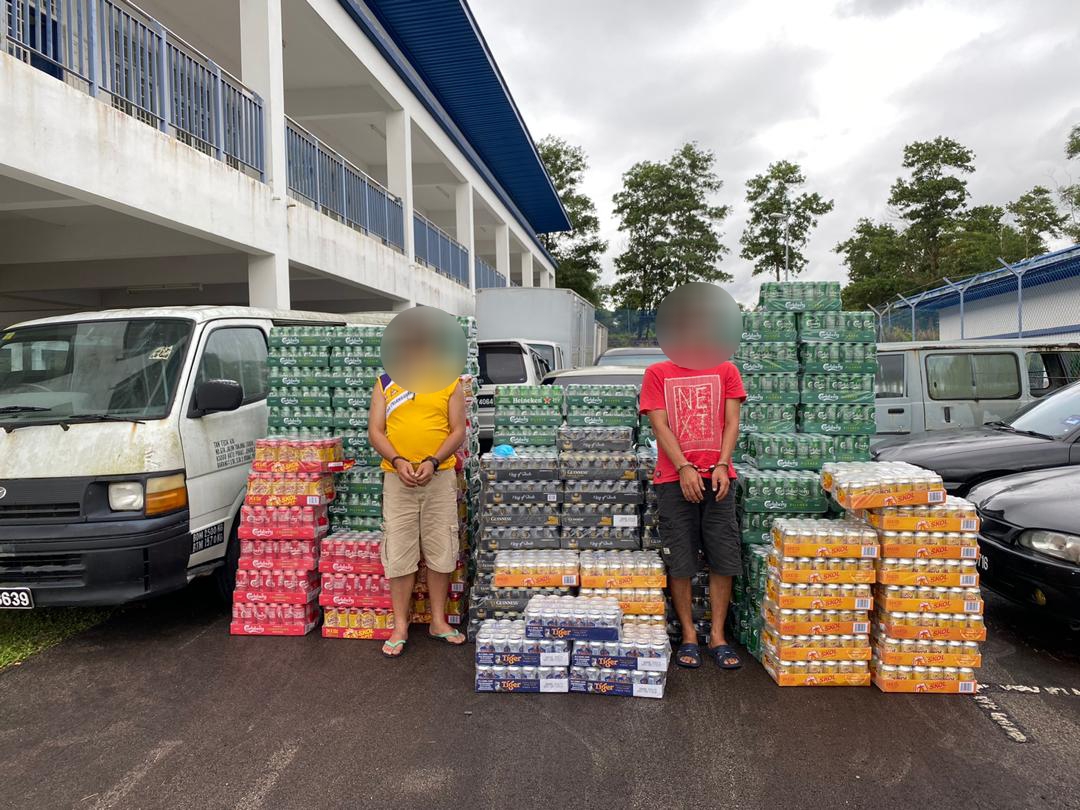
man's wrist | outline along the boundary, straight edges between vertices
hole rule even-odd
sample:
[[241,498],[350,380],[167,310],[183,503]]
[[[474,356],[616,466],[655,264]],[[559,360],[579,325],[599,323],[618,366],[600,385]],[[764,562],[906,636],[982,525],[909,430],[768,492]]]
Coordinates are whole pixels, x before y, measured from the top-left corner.
[[432,463],[433,471],[437,471],[441,465],[442,462],[436,456],[432,455],[424,458],[421,463],[427,462]]
[[691,462],[685,461],[682,463],[677,465],[676,469],[677,473],[681,475],[682,471],[687,468],[696,469],[695,465]]
[[396,455],[390,459],[390,465],[396,467],[397,461],[404,461],[407,463],[411,463],[405,457],[400,455]]

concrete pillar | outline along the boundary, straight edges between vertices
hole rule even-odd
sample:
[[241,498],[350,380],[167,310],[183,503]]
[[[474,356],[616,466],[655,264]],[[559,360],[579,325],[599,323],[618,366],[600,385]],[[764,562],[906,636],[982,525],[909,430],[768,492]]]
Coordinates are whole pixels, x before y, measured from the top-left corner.
[[496,266],[496,270],[505,276],[506,282],[506,286],[510,286],[510,275],[511,277],[510,257],[509,226],[504,223],[498,223],[495,228]]
[[264,111],[264,160],[266,180],[271,186],[275,196],[285,200],[287,193],[287,169],[283,67],[281,0],[240,0],[241,66],[241,81],[261,97]]
[[476,291],[476,281],[474,243],[474,219],[473,196],[471,183],[465,182],[457,185],[455,191],[455,213],[456,223],[455,238],[465,249],[467,253],[469,287],[471,291]]
[[521,283],[523,287],[534,287],[533,258],[532,253],[526,250],[521,256]]
[[413,220],[413,183],[411,137],[411,120],[407,111],[400,110],[387,113],[386,123],[387,176],[389,190],[402,199],[404,223],[404,252],[410,262],[414,261],[415,251]]
[[411,300],[404,300],[400,301],[397,301],[392,304],[392,312],[401,312],[415,307],[416,305],[415,301]]
[[289,263],[287,253],[278,253],[269,255],[252,255],[248,257],[248,274],[249,306],[276,309],[290,309],[291,299],[289,279]]

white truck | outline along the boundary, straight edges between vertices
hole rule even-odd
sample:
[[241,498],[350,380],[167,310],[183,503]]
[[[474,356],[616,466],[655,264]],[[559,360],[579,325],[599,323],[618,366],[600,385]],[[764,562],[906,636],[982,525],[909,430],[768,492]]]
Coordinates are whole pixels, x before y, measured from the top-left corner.
[[591,304],[573,291],[565,289],[512,287],[477,290],[476,312],[480,378],[478,394],[479,416],[479,434],[482,441],[490,441],[493,435],[495,387],[501,385],[538,385],[548,371],[592,365],[596,356],[596,331],[595,311]]
[[524,341],[546,361],[550,370],[592,365],[596,357],[595,340],[595,308],[571,289],[512,287],[482,289],[477,291],[476,301],[477,337],[479,341],[512,339]]
[[0,608],[27,608],[50,605],[114,605],[177,589],[200,575],[215,575],[223,597],[231,591],[239,552],[236,530],[255,440],[267,434],[267,335],[273,325],[387,323],[391,314],[341,315],[231,307],[166,307],[81,313],[32,321],[0,330]]

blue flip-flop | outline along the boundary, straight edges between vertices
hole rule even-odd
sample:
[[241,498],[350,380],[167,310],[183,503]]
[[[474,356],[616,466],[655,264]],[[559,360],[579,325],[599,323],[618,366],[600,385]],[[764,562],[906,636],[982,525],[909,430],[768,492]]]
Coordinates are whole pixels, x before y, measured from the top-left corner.
[[[405,650],[406,639],[395,641],[385,641],[381,652],[384,657],[394,659],[399,658],[404,654]],[[396,651],[400,646],[401,650],[400,652],[393,654],[386,652],[386,647]]]
[[[733,670],[741,668],[742,664],[740,657],[733,647],[727,644],[708,648],[709,655],[713,658],[718,667],[727,670]],[[726,659],[734,659],[735,663],[731,664],[725,663]]]
[[[679,646],[676,655],[676,662],[678,666],[685,668],[699,668],[701,665],[701,656],[699,644],[694,643],[685,643]],[[683,660],[684,657],[690,659],[689,663]]]

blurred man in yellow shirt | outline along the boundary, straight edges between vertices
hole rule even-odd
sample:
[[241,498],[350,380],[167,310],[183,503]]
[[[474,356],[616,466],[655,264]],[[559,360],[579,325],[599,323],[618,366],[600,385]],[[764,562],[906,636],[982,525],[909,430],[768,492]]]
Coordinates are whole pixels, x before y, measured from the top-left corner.
[[[382,458],[384,531],[381,560],[390,583],[394,614],[394,631],[381,650],[386,657],[399,657],[404,651],[409,629],[410,607],[420,556],[426,563],[431,606],[430,635],[456,645],[465,642],[465,636],[447,623],[445,604],[459,549],[455,453],[466,435],[466,406],[459,380],[431,393],[415,393],[396,383],[384,372],[373,391],[369,420],[369,441]],[[400,339],[396,348],[408,358],[419,358],[439,352],[436,333],[418,330]]]

